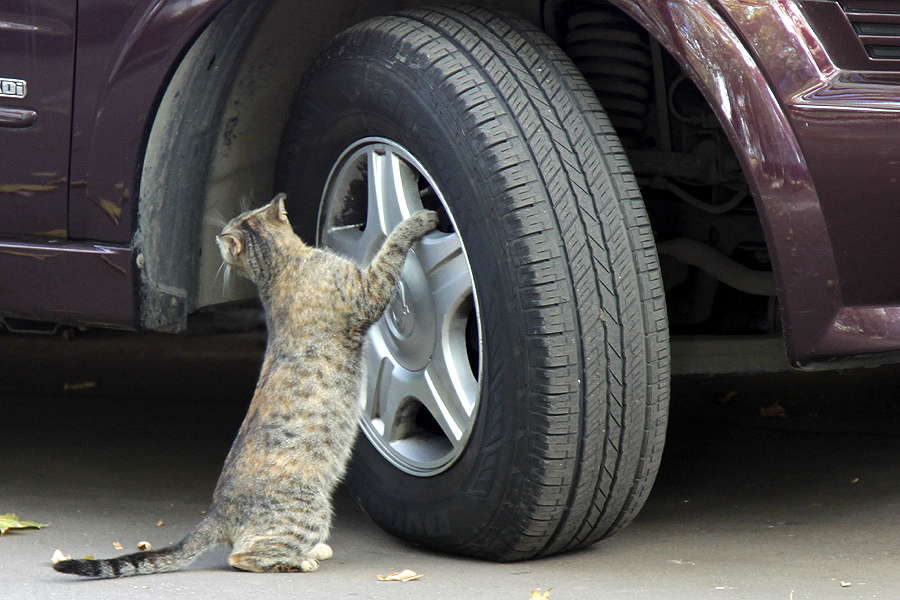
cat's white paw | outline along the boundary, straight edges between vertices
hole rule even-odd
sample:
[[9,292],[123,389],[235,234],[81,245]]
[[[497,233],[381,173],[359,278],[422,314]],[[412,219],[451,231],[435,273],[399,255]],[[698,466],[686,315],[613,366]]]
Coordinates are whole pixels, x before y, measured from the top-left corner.
[[311,551],[309,556],[312,558],[320,561],[329,559],[333,557],[333,551],[331,546],[323,542],[315,545]]
[[311,572],[315,571],[319,568],[319,564],[318,560],[311,558],[305,558],[300,563],[300,570],[303,572]]

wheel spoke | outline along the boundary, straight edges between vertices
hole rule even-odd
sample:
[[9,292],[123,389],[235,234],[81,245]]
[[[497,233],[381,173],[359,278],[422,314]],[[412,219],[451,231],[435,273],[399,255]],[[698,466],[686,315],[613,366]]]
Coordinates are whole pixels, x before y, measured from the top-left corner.
[[403,220],[421,207],[414,173],[407,163],[388,148],[380,146],[371,146],[367,152],[369,198],[367,230],[376,230],[386,236]]
[[430,276],[456,258],[463,257],[462,246],[458,235],[454,233],[448,233],[432,232],[431,234],[421,239],[416,251],[416,255],[424,271]]
[[453,394],[455,402],[467,417],[472,417],[477,403],[478,382],[470,364],[466,339],[466,328],[472,309],[471,284],[466,285],[466,278],[458,277],[451,286],[447,286],[446,294],[442,296],[438,292],[438,297],[446,301],[451,308],[446,312],[438,313],[439,322],[435,353],[427,369],[429,376],[437,389],[446,390],[445,395]]
[[439,326],[442,332],[448,329],[450,323],[446,320],[458,318],[458,309],[468,299],[472,297],[473,291],[473,284],[466,259],[461,251],[453,255],[449,256],[432,270],[426,272],[434,301],[434,309],[439,318],[444,320],[443,326]]
[[358,264],[363,264],[366,258],[365,253],[365,232],[360,230],[359,226],[355,225],[348,226],[330,228],[322,234],[322,242],[330,248],[343,256],[352,260]]
[[391,435],[391,424],[395,419],[401,398],[391,394],[391,383],[393,379],[393,363],[387,355],[383,346],[379,344],[380,339],[375,338],[367,349],[366,360],[366,378],[364,390],[361,399],[364,417],[377,435],[388,443]]
[[[387,444],[400,442],[416,434],[415,421],[415,409],[428,411],[450,445],[457,447],[464,442],[465,434],[471,426],[474,419],[474,402],[478,384],[469,371],[468,379],[452,373],[455,360],[434,360],[422,371],[411,371],[393,362],[385,353],[386,348],[377,335],[372,338],[367,361],[368,379],[363,401],[365,417],[379,436]],[[467,363],[464,368],[468,371]]]
[[445,356],[443,360],[433,360],[425,370],[425,378],[428,382],[430,391],[442,390],[442,393],[432,393],[432,404],[426,404],[430,409],[435,408],[432,413],[436,420],[443,425],[442,420],[447,422],[448,427],[444,427],[445,432],[449,429],[454,436],[453,442],[456,446],[461,440],[461,434],[469,429],[474,421],[474,412],[477,390],[477,380],[471,375],[471,371],[466,361],[456,359],[465,358],[465,348],[463,343],[462,354],[452,353]]
[[429,240],[423,245],[427,250],[421,259],[426,270],[434,303],[434,311],[437,318],[437,338],[434,355],[428,367],[429,375],[437,389],[452,391],[457,406],[466,419],[472,418],[477,401],[478,391],[478,382],[470,364],[466,340],[466,331],[469,318],[474,307],[473,284],[469,268],[458,237],[453,233],[433,241]]
[[[392,441],[403,441],[415,431],[409,427],[408,416],[403,414],[403,408],[409,405],[409,399],[415,399],[421,406],[419,410],[426,409],[443,432],[444,437],[455,447],[460,443],[469,426],[470,417],[455,400],[455,394],[446,392],[442,394],[437,391],[436,386],[441,384],[434,381],[431,376],[431,368],[418,372],[409,371],[394,364],[390,377],[390,396],[394,399],[403,399],[393,405],[399,410],[390,416],[392,427],[390,436]],[[387,423],[389,415],[383,414],[384,419]]]

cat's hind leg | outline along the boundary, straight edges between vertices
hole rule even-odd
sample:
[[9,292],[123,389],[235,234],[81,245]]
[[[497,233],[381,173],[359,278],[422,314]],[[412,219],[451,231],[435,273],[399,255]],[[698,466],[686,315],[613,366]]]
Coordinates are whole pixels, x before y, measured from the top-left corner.
[[229,562],[233,568],[244,571],[255,572],[312,572],[317,570],[319,566],[319,561],[310,557],[299,559],[295,557],[261,557],[257,555],[242,553],[233,553],[229,558]]
[[308,542],[304,542],[295,538],[287,538],[283,536],[273,536],[269,537],[258,537],[246,542],[237,543],[228,561],[234,568],[245,571],[258,572],[312,572],[318,569],[320,560],[324,560],[332,556],[332,549],[326,544],[320,543],[311,548]]

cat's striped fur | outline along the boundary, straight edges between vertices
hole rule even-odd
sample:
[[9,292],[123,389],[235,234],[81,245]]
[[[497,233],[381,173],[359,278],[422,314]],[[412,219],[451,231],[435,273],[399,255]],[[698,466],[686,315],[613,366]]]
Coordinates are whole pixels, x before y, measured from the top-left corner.
[[365,271],[331,252],[306,245],[294,234],[284,209],[284,195],[279,195],[267,206],[241,214],[226,225],[217,238],[224,261],[256,282],[265,309],[269,338],[257,388],[247,414],[223,467],[207,517],[179,542],[161,550],[140,552],[106,560],[66,560],[53,565],[57,571],[101,578],[172,571],[188,564],[211,546],[225,542],[234,546],[228,562],[237,569],[252,571],[314,571],[320,560],[331,557],[331,548],[326,544],[332,520],[331,496],[345,470],[355,436],[360,408],[361,356],[365,333],[381,316],[394,294],[409,247],[438,224],[433,211],[420,211],[397,226]]

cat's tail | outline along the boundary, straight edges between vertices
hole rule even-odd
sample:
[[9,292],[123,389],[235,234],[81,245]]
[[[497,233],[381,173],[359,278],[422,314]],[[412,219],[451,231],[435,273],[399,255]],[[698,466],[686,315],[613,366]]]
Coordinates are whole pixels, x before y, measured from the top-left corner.
[[218,543],[220,539],[216,516],[213,512],[209,515],[180,541],[163,549],[143,551],[114,558],[101,560],[87,559],[64,560],[52,565],[56,571],[88,577],[109,578],[165,572],[176,570],[189,564],[205,551]]

